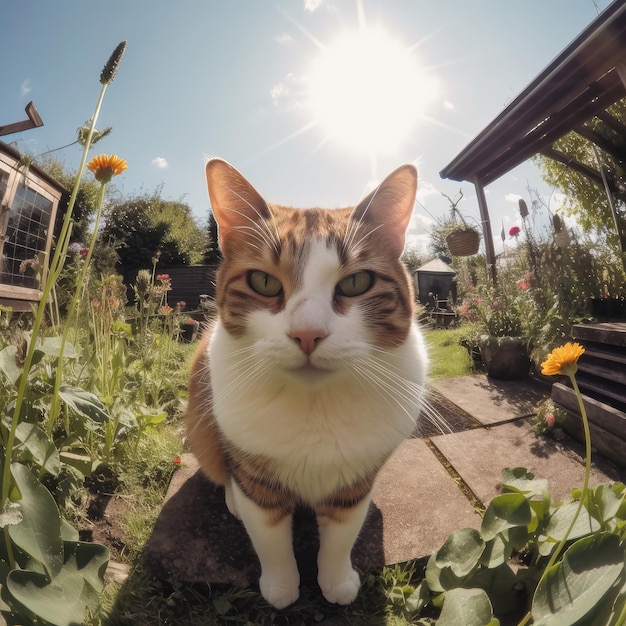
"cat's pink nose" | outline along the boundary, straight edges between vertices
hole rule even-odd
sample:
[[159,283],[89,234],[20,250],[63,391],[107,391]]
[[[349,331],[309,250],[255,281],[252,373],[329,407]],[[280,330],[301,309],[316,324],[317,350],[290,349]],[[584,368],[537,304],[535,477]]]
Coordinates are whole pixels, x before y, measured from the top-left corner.
[[308,356],[315,350],[320,341],[324,339],[327,335],[325,331],[318,329],[314,329],[310,330],[295,330],[290,332],[289,335],[295,342],[299,344],[300,349]]

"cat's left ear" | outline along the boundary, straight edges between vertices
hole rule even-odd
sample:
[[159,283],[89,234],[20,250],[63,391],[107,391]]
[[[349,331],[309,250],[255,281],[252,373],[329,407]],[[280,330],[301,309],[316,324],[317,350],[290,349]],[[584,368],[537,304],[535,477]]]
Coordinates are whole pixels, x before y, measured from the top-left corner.
[[259,222],[272,219],[269,207],[263,198],[241,173],[228,163],[220,159],[212,159],[206,163],[206,175],[208,190],[212,211],[218,226],[218,233],[220,248],[225,255],[227,242],[239,231],[246,231]]
[[418,178],[417,169],[412,165],[408,164],[400,167],[384,179],[382,183],[356,206],[352,214],[351,219],[357,222],[371,224],[379,228],[379,232],[386,238],[392,247],[392,250],[399,258],[404,249],[406,232],[414,206],[416,195]]

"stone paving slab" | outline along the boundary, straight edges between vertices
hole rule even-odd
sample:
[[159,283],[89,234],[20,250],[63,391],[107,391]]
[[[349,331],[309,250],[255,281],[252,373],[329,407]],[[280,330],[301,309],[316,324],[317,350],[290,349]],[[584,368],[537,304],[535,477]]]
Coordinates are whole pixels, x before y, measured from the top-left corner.
[[432,387],[446,398],[468,413],[483,425],[492,425],[535,414],[538,405],[544,397],[549,396],[550,391],[549,386],[545,388],[529,377],[521,381],[517,380],[511,381],[497,380],[482,374],[472,376],[464,376],[446,379],[433,380],[428,382]]
[[[449,534],[462,527],[479,527],[480,519],[448,473],[422,440],[411,439],[404,442],[389,460],[379,475],[373,491],[372,504],[365,524],[353,550],[353,563],[360,569],[375,568],[429,555],[440,547]],[[223,497],[223,489],[215,487],[202,475],[193,456],[185,453],[182,467],[174,476],[161,513],[146,547],[146,565],[154,576],[167,579],[175,578],[191,582],[226,583],[242,586],[256,585],[260,572],[258,562],[242,524],[227,512]],[[296,516],[294,524],[294,544],[303,583],[314,584],[316,576],[317,532],[314,517],[304,512]]]
[[[537,477],[547,479],[549,491],[554,502],[571,500],[570,489],[582,487],[584,476],[584,459],[567,446],[546,437],[537,438],[532,431],[528,420],[521,420],[488,428],[470,430],[452,434],[433,437],[431,441],[446,458],[484,505],[500,493],[501,470],[506,467],[525,467]],[[599,460],[600,467],[596,464],[592,467],[591,484],[595,485],[611,481],[625,481],[626,471]]]

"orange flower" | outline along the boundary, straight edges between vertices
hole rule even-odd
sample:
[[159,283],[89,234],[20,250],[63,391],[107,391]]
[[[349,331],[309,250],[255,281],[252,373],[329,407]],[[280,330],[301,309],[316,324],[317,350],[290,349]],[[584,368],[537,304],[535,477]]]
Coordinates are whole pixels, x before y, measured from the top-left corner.
[[548,355],[546,360],[541,365],[541,371],[543,375],[555,375],[560,374],[573,375],[577,369],[577,362],[585,350],[580,344],[568,342],[563,346],[556,348]]
[[91,170],[98,181],[102,184],[108,183],[114,176],[118,175],[127,169],[127,162],[115,155],[100,155],[92,158],[92,160],[87,164],[87,168]]
[[167,315],[169,315],[173,310],[173,308],[168,305],[164,305],[161,309],[162,314]]

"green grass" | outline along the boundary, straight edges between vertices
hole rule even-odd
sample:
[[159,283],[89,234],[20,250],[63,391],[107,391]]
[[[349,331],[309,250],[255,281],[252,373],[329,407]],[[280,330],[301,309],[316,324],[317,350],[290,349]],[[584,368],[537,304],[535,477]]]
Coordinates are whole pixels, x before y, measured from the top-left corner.
[[467,329],[463,326],[450,329],[425,329],[424,334],[429,351],[431,360],[429,376],[433,379],[437,379],[476,374],[477,370],[473,366],[472,361],[466,348],[460,345],[460,340],[467,336]]

